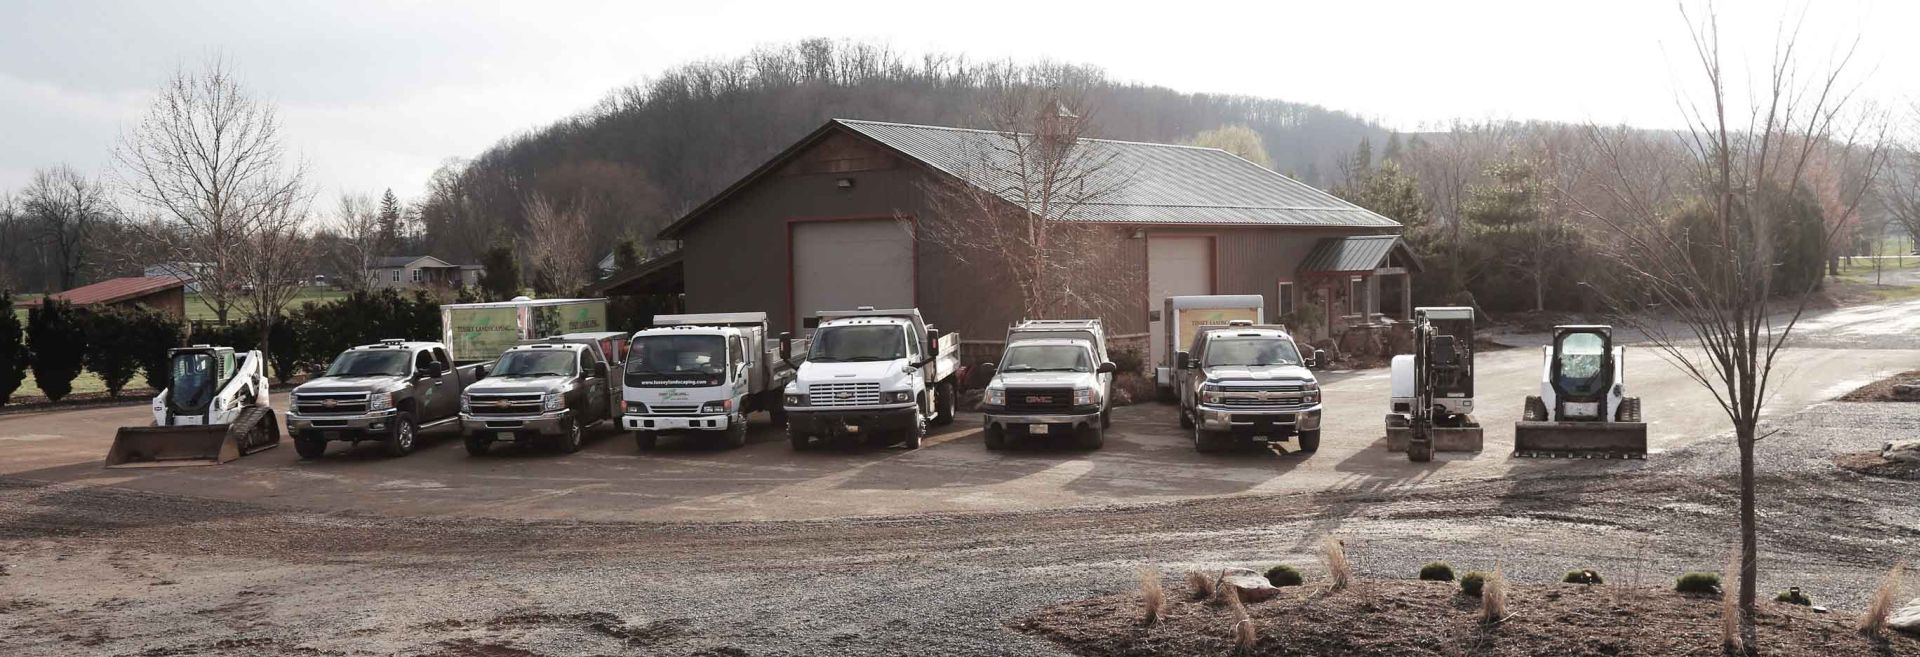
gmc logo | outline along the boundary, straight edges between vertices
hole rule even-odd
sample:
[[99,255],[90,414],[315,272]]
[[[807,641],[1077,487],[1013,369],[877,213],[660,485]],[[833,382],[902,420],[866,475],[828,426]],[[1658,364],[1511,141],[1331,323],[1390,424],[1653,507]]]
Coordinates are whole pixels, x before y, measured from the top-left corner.
[[1049,396],[1028,396],[1024,398],[1026,403],[1035,404],[1041,404],[1052,403],[1052,398]]

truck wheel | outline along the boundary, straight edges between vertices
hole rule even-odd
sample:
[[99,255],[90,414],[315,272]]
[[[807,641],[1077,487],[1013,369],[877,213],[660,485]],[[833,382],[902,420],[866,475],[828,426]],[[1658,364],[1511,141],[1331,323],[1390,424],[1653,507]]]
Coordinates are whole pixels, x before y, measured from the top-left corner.
[[658,434],[654,432],[642,431],[637,431],[633,433],[637,450],[642,452],[651,451],[656,448],[658,439]]
[[783,405],[784,397],[780,390],[768,391],[768,397],[771,401],[767,405],[767,410],[771,423],[778,428],[786,425],[787,414]]
[[563,422],[563,434],[559,437],[557,445],[558,451],[569,454],[578,452],[581,448],[583,441],[583,431],[580,421],[569,416]]
[[464,443],[465,449],[470,456],[477,457],[486,456],[489,452],[492,439],[482,435],[472,435],[464,438]]
[[1079,447],[1086,449],[1098,449],[1102,447],[1104,443],[1104,429],[1095,422],[1080,431],[1077,437]]
[[805,451],[810,448],[811,437],[805,433],[794,429],[790,424],[787,428],[787,434],[791,447],[793,451]]
[[1179,411],[1179,424],[1182,429],[1195,429],[1195,424],[1192,418],[1184,408]]
[[944,426],[949,425],[955,420],[955,389],[953,383],[947,382],[938,385],[935,389],[935,416],[932,423],[937,426]]
[[1320,444],[1320,430],[1300,432],[1297,437],[1297,444],[1301,452],[1310,453],[1316,453]]
[[1178,401],[1178,397],[1175,393],[1174,388],[1167,386],[1159,386],[1156,388],[1157,394],[1157,400],[1162,403],[1174,403]]
[[388,457],[400,457],[411,453],[414,449],[416,436],[416,427],[410,413],[406,411],[401,411],[395,414],[388,434],[383,441],[383,450]]
[[300,458],[310,460],[318,459],[323,457],[327,446],[327,441],[323,439],[313,439],[296,436],[294,440],[295,449]]
[[916,412],[912,426],[906,430],[903,443],[908,450],[916,450],[921,447],[927,432],[928,423],[926,418]]
[[736,422],[730,419],[731,423],[726,431],[726,442],[729,448],[737,448],[744,447],[747,443],[747,425],[742,415],[741,420]]
[[1101,429],[1109,428],[1111,425],[1111,407],[1108,407],[1101,412],[1099,420]]
[[1194,441],[1196,451],[1200,453],[1213,453],[1221,451],[1220,441],[1214,432],[1196,427],[1193,429]]
[[998,425],[990,425],[985,428],[983,439],[986,449],[994,451],[1003,450],[1006,446],[1006,434],[1005,429]]

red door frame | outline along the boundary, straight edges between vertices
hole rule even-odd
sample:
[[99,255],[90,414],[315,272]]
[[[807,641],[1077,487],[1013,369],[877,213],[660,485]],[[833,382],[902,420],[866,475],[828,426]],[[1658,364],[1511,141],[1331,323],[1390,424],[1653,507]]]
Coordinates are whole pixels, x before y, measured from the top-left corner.
[[920,237],[917,216],[904,214],[865,214],[857,215],[811,217],[790,217],[784,220],[785,226],[786,286],[785,293],[786,317],[795,323],[789,330],[796,335],[805,329],[803,318],[796,316],[794,257],[792,250],[795,226],[799,224],[832,222],[885,221],[907,221],[912,227],[910,235],[912,239],[911,254],[913,305],[918,308],[920,300],[919,292],[920,272],[919,265]]

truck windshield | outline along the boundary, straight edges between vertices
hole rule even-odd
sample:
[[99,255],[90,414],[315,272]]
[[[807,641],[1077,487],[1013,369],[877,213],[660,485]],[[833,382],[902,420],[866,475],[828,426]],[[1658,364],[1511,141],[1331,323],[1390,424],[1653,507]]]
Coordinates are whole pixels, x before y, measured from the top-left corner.
[[1601,376],[1605,358],[1605,338],[1596,333],[1575,332],[1562,336],[1558,349],[1558,387],[1570,397],[1590,397],[1600,393],[1607,383]]
[[330,366],[324,374],[329,377],[385,376],[405,376],[408,372],[408,367],[412,354],[398,350],[380,350],[378,351],[348,351],[341,354]]
[[206,406],[213,394],[216,375],[212,356],[205,353],[186,353],[177,355],[172,360],[171,382],[168,388],[169,401],[174,409],[196,409]]
[[568,350],[523,350],[504,353],[491,372],[489,376],[498,377],[571,376],[577,372],[579,357],[575,352]]
[[1041,372],[1056,371],[1089,372],[1093,370],[1091,360],[1085,348],[1069,345],[1016,345],[1008,348],[999,371],[1010,372]]
[[1231,338],[1214,340],[1207,345],[1203,366],[1277,366],[1298,365],[1302,362],[1298,351],[1290,340],[1267,337],[1253,338]]
[[903,330],[897,325],[849,325],[817,329],[813,336],[809,360],[813,362],[851,362],[895,360],[905,357],[905,343]]
[[703,378],[722,374],[727,361],[725,339],[717,335],[658,335],[642,337],[631,344],[625,371],[630,375],[695,375]]

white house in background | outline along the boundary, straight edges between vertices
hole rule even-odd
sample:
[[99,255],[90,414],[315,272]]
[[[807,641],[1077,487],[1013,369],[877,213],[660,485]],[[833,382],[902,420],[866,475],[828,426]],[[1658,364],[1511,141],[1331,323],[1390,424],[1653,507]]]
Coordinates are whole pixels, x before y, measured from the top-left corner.
[[613,251],[609,251],[596,265],[596,269],[598,274],[598,278],[603,280],[609,277],[617,271],[616,260],[617,250]]
[[145,268],[143,276],[147,278],[172,277],[186,280],[185,292],[189,294],[198,294],[201,290],[201,286],[197,279],[212,266],[208,263],[194,262],[170,262],[151,265]]
[[407,290],[420,289],[446,289],[478,285],[482,266],[453,264],[432,256],[391,256],[377,259],[370,269],[370,286],[375,289],[390,288]]

